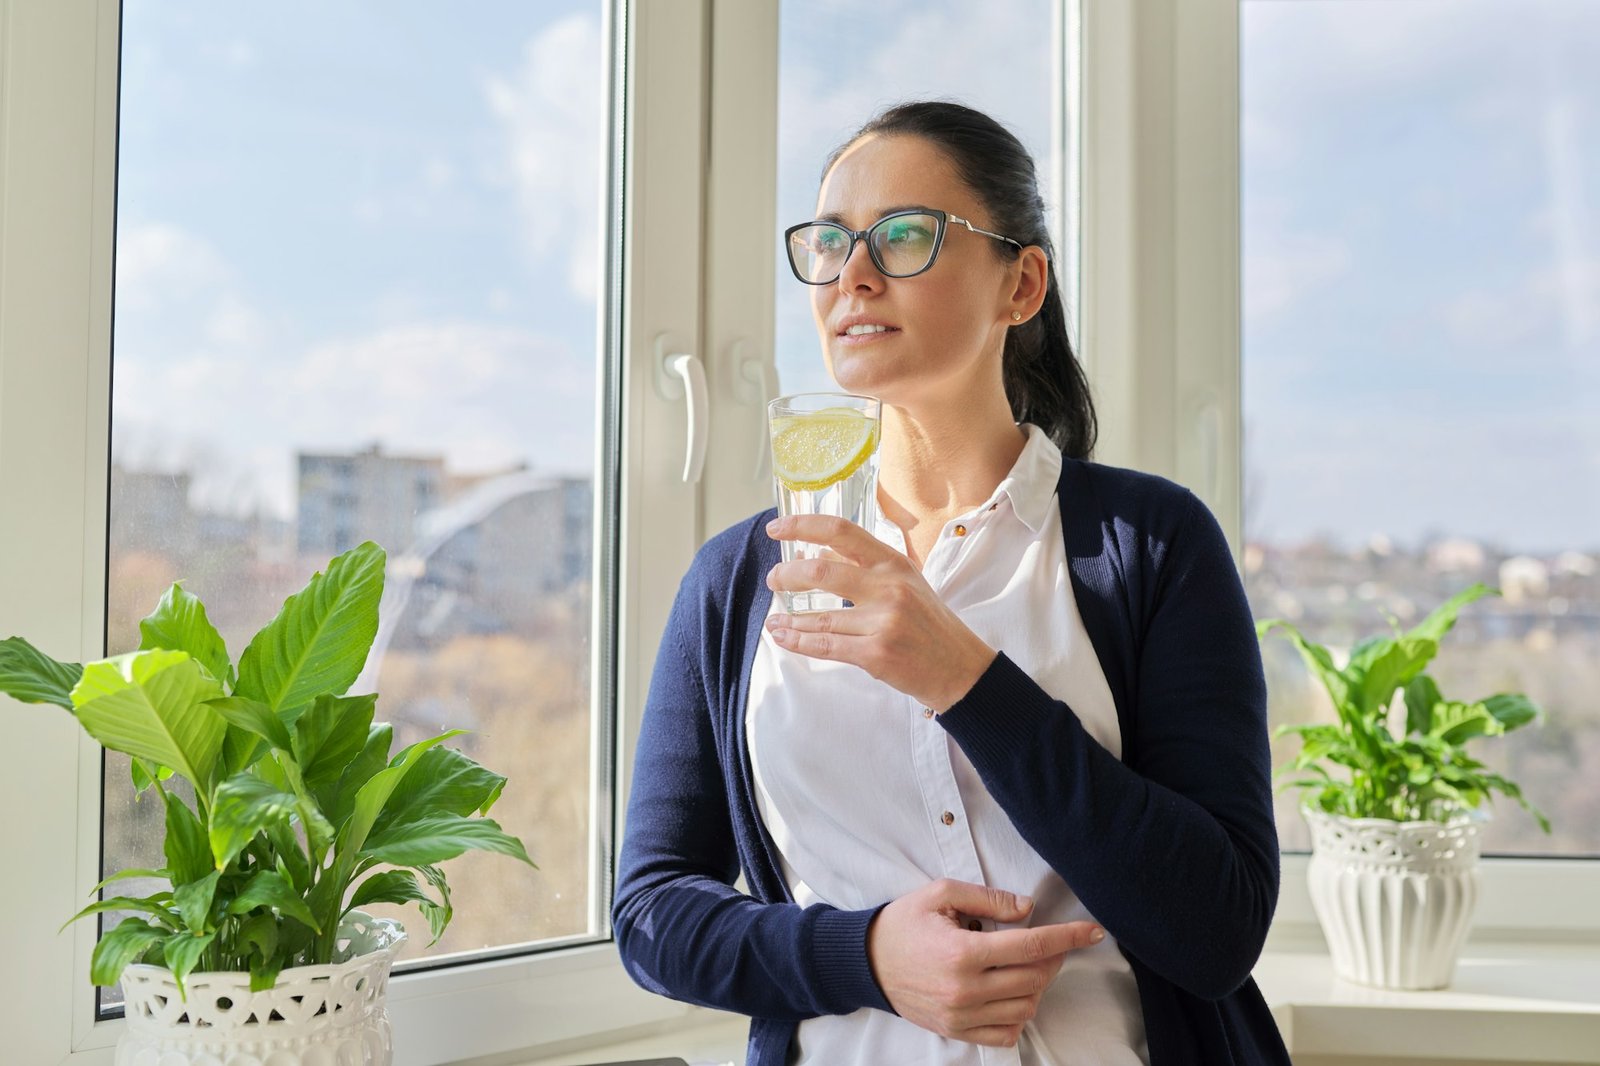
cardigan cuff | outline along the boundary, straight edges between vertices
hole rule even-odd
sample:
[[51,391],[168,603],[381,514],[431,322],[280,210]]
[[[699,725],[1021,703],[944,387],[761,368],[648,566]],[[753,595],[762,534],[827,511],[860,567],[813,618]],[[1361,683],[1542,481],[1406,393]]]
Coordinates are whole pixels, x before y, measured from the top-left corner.
[[1031,677],[1001,651],[965,696],[937,716],[937,720],[975,763],[986,764],[1008,761],[1038,737],[1042,721],[1054,708],[1054,702]]
[[871,971],[867,949],[867,934],[870,923],[884,905],[868,909],[849,911],[826,908],[819,913],[812,930],[813,958],[823,1000],[832,1008],[831,1013],[851,1013],[863,1007],[871,1007],[894,1013]]

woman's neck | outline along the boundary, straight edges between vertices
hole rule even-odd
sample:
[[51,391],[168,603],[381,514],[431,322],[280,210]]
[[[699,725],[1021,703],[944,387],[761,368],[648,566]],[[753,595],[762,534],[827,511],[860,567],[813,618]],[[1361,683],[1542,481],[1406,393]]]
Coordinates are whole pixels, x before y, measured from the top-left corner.
[[1014,466],[1026,442],[1026,435],[1015,423],[1002,394],[999,404],[956,406],[940,411],[885,408],[883,415],[883,438],[880,446],[878,498],[882,514],[905,532],[909,555],[919,566],[947,520],[984,502]]

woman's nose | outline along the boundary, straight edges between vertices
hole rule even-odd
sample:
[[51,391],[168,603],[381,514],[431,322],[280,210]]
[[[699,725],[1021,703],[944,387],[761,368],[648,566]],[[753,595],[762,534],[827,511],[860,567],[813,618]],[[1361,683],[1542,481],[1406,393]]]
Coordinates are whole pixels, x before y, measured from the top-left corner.
[[851,251],[842,269],[837,283],[843,291],[857,291],[863,289],[875,290],[883,287],[885,279],[878,270],[870,255],[866,242],[862,240]]

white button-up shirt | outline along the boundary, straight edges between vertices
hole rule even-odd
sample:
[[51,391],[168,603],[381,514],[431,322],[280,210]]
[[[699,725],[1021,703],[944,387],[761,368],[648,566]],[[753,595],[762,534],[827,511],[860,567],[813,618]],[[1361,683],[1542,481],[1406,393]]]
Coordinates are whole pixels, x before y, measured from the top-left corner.
[[[852,665],[819,660],[783,650],[763,631],[750,682],[747,729],[760,812],[777,846],[785,880],[799,905],[823,902],[844,909],[866,909],[946,877],[1033,896],[1029,925],[1093,919],[1062,878],[1029,847],[985,788],[971,764],[925,707]],[[1056,496],[1062,456],[1043,431],[1029,424],[1026,445],[1010,473],[982,506],[947,523],[922,567],[925,580],[980,638],[1005,653],[1054,697],[1065,702],[1097,741],[1120,758],[1120,736],[1114,701],[1074,601]],[[1149,1064],[1135,979],[1109,932],[1100,945],[1070,953],[1015,1049],[982,1047],[938,1036],[892,1014],[871,1009],[803,1021],[798,1028],[799,1063],[811,1066],[890,1066],[903,1063],[1038,1066]],[[879,517],[874,534],[904,552],[901,529]]]

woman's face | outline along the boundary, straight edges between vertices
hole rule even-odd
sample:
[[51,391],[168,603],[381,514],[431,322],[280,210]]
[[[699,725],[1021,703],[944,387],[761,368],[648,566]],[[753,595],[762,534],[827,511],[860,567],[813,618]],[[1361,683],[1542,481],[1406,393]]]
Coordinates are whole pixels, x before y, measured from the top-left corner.
[[[933,267],[910,278],[887,278],[876,269],[863,242],[858,242],[836,283],[811,288],[813,310],[829,374],[846,391],[876,396],[887,405],[914,409],[973,397],[972,389],[1000,388],[999,364],[1021,267],[998,254],[992,239],[951,223]],[[943,210],[992,231],[996,228],[976,196],[963,184],[940,149],[920,136],[867,136],[848,148],[825,177],[819,195],[817,217],[835,219],[855,232],[864,230],[893,210],[914,206]],[[848,335],[847,328],[862,324],[887,326],[887,331]]]

